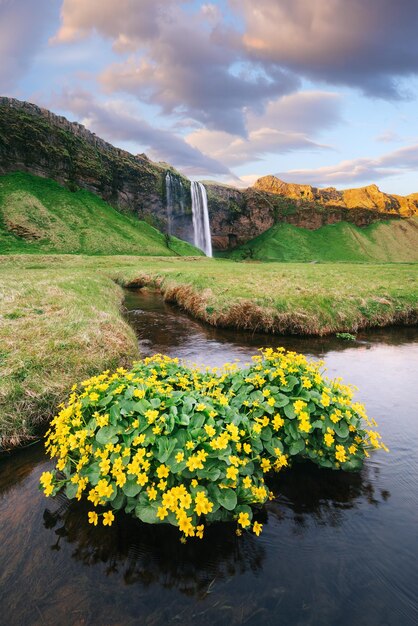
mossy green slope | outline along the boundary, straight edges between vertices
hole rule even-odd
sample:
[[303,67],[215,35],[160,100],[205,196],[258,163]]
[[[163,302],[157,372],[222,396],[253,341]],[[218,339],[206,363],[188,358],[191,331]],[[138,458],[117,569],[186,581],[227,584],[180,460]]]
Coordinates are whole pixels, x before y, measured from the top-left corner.
[[231,252],[228,256],[237,259],[252,259],[266,261],[283,261],[364,262],[418,262],[418,218],[403,219],[375,223],[363,228],[344,222],[322,227],[317,230],[310,230],[287,224],[279,224]]
[[0,177],[0,254],[19,253],[67,253],[107,255],[122,254],[170,256],[177,255],[196,255],[202,253],[191,245],[172,236],[168,242],[163,234],[145,222],[120,213],[97,196],[85,190],[80,190],[73,192],[53,181],[22,172],[15,172]]

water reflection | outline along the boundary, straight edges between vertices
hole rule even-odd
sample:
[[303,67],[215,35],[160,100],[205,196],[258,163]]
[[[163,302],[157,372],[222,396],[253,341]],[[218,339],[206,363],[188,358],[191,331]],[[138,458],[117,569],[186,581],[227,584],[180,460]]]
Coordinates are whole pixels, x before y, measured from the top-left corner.
[[322,469],[308,462],[294,463],[292,468],[281,474],[274,476],[269,483],[272,491],[279,494],[277,499],[269,503],[268,508],[269,515],[274,515],[279,521],[291,517],[296,526],[302,527],[308,524],[313,524],[336,527],[343,523],[345,512],[358,508],[362,505],[367,504],[376,507],[390,499],[390,492],[386,489],[378,487],[379,467],[371,467],[366,465],[360,473],[337,472],[332,470]]
[[[88,523],[87,512],[90,508],[87,502],[70,502],[62,494],[53,501],[54,506],[46,509],[43,514],[44,527],[53,533],[53,540],[50,544],[50,550],[60,550],[63,541],[73,546],[72,557],[88,567],[103,563],[108,576],[118,574],[127,585],[140,584],[145,587],[156,584],[168,589],[174,588],[187,595],[201,598],[210,592],[212,581],[226,580],[250,571],[254,574],[262,571],[265,554],[264,544],[248,532],[239,538],[235,534],[233,524],[216,524],[208,528],[203,540],[191,539],[184,545],[180,543],[177,530],[165,524],[155,526],[147,525],[121,512],[111,528],[95,527]],[[324,526],[336,527],[342,524],[346,512],[364,503],[376,507],[390,497],[389,492],[375,487],[377,468],[372,479],[367,468],[357,475],[323,470],[306,461],[269,479],[269,486],[278,496],[257,513],[257,519],[265,525],[265,543],[271,546],[277,534],[269,531],[272,522],[294,525],[294,531],[300,534],[306,526],[313,523]]]
[[366,332],[359,332],[356,341],[345,341],[334,336],[318,337],[278,336],[216,328],[199,323],[177,307],[163,301],[162,296],[153,289],[145,288],[126,291],[125,304],[127,317],[137,334],[142,355],[147,356],[159,352],[191,361],[212,366],[237,359],[246,360],[261,346],[277,347],[281,346],[320,358],[330,351],[340,352],[351,348],[362,349],[370,349],[375,345],[382,343],[395,346],[409,343],[416,338],[416,327],[372,329]]
[[90,525],[87,520],[88,502],[70,502],[63,497],[54,509],[45,509],[43,516],[45,528],[53,530],[55,536],[50,546],[52,550],[59,550],[61,542],[65,541],[73,545],[72,557],[88,566],[105,563],[107,575],[121,574],[126,585],[138,583],[146,587],[157,583],[167,589],[175,588],[188,595],[202,597],[210,591],[211,583],[251,571],[255,573],[261,569],[265,553],[262,544],[251,534],[237,538],[232,524],[217,524],[209,527],[203,540],[191,539],[184,545],[180,543],[178,530],[165,524],[153,526],[145,524],[125,514],[119,514],[111,528]]

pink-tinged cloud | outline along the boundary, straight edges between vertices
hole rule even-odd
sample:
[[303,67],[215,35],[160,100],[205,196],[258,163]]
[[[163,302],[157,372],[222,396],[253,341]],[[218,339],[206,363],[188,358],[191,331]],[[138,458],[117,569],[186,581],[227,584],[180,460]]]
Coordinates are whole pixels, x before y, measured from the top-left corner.
[[308,184],[319,187],[339,185],[346,185],[359,182],[374,181],[407,172],[415,172],[418,167],[418,144],[413,144],[385,154],[376,158],[360,158],[342,161],[338,164],[312,169],[295,169],[277,173],[278,177],[289,182]]
[[33,57],[43,44],[43,38],[47,24],[54,12],[54,6],[51,0],[38,0],[34,2],[30,0],[0,0],[0,91],[4,94],[12,91],[30,66]]
[[298,150],[312,150],[328,149],[330,147],[317,142],[313,139],[324,130],[341,122],[340,107],[340,98],[335,94],[323,92],[299,92],[269,102],[261,116],[251,112],[247,114],[246,123],[248,130],[247,138],[220,131],[213,131],[203,128],[190,133],[187,138],[188,143],[231,167],[260,160],[268,154],[283,154]]
[[126,141],[134,143],[138,146],[138,151],[146,151],[151,158],[167,162],[179,169],[189,176],[224,175],[233,176],[229,169],[223,164],[186,143],[182,137],[168,131],[156,128],[130,111],[124,102],[112,101],[101,103],[95,100],[91,94],[81,91],[65,91],[54,99],[54,106],[71,112],[87,127],[98,135],[111,142]]
[[261,110],[267,101],[295,90],[300,83],[297,77],[275,65],[255,62],[246,59],[235,42],[238,33],[226,29],[220,9],[207,3],[194,12],[183,11],[183,2],[152,0],[89,0],[64,0],[61,26],[53,40],[55,43],[72,41],[95,32],[111,40],[116,51],[132,53],[128,59],[124,58],[105,69],[99,79],[104,90],[109,93],[127,93],[135,96],[140,101],[158,105],[163,113],[181,118],[189,118],[212,129],[235,133],[245,136],[244,111],[248,109]]
[[243,17],[245,28],[241,41],[248,57],[279,65],[314,80],[323,80],[332,84],[358,87],[367,94],[387,98],[399,98],[397,79],[418,74],[418,1],[410,0],[230,0],[233,8]]

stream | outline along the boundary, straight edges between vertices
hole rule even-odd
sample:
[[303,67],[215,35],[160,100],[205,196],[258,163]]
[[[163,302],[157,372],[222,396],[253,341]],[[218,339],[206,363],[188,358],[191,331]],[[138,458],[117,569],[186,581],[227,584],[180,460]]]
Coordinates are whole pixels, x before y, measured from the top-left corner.
[[412,626],[418,623],[418,327],[390,328],[360,333],[355,343],[334,338],[278,337],[215,329],[202,325],[175,307],[164,303],[159,294],[147,289],[126,292],[127,317],[137,333],[142,356],[160,352],[195,363],[213,366],[236,360],[246,363],[260,346],[283,346],[326,361],[329,376],[338,376],[360,388],[356,398],[365,403],[369,415],[378,421],[379,430],[391,453],[373,452],[360,473],[352,474],[321,469],[302,462],[268,481],[277,497],[265,506],[263,534],[258,538],[248,532],[238,538],[230,524],[208,527],[204,539],[181,544],[176,529],[164,525],[148,526],[121,513],[111,528],[88,525],[86,502],[70,502],[62,495],[47,500],[37,488],[40,474],[53,466],[40,445],[32,446],[0,460],[0,625],[24,625],[178,625],[325,626]]

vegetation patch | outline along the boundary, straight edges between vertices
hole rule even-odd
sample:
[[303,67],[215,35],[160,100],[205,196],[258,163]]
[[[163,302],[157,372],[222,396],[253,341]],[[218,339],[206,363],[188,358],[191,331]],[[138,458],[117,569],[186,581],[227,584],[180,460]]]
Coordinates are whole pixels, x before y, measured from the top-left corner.
[[366,415],[364,407],[353,400],[352,388],[322,375],[322,362],[309,362],[302,354],[268,349],[253,358],[253,365],[243,369],[234,364],[210,371],[187,368],[176,359],[158,355],[135,364],[131,372],[121,368],[111,375],[108,371],[73,386],[71,396],[52,423],[45,442],[51,457],[57,458],[56,471],[42,473],[41,482],[46,496],[55,495],[63,488],[67,497],[80,499],[85,495],[92,506],[88,516],[90,523],[112,525],[115,511],[123,509],[146,523],[168,523],[178,527],[183,541],[190,537],[202,538],[207,523],[236,520],[238,533],[250,528],[257,536],[263,529],[253,512],[265,503],[270,494],[265,479],[270,471],[279,471],[297,457],[308,459],[321,467],[350,471],[359,470],[370,448],[386,448]]
[[418,265],[290,264],[270,263],[253,265],[198,257],[160,257],[154,258],[127,256],[37,255],[35,264],[33,255],[6,255],[0,258],[0,446],[7,449],[32,439],[52,418],[56,407],[66,396],[73,381],[97,374],[104,369],[130,365],[139,355],[137,339],[122,315],[123,291],[118,285],[157,285],[167,299],[176,302],[198,319],[214,326],[226,326],[246,330],[318,335],[340,332],[356,333],[358,329],[397,323],[418,323]]
[[346,222],[341,222],[312,230],[287,224],[278,224],[226,255],[231,258],[239,260],[285,261],[324,262],[418,262],[418,217],[408,219],[377,222],[362,228]]
[[121,213],[94,194],[84,190],[71,191],[52,180],[42,178],[21,172],[0,176],[0,253],[27,253],[31,254],[52,253],[104,255],[123,254],[173,256],[203,254],[193,246],[172,236],[167,237],[146,222]]

